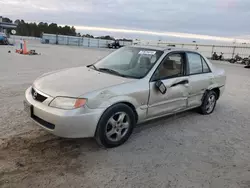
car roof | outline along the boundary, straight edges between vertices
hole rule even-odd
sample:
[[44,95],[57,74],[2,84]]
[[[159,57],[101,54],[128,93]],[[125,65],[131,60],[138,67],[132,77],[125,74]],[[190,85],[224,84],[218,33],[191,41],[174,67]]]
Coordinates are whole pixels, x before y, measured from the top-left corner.
[[197,52],[196,50],[192,50],[184,48],[181,48],[169,46],[162,47],[158,46],[154,46],[150,45],[151,46],[143,45],[132,45],[129,47],[142,48],[154,50],[169,51],[169,52],[172,51],[186,51],[193,52]]

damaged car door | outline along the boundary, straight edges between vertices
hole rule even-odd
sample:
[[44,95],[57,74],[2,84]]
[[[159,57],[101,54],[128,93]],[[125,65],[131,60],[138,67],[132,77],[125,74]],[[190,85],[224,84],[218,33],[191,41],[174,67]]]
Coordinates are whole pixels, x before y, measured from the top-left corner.
[[184,52],[174,52],[166,55],[166,56],[157,68],[154,73],[151,79],[149,84],[150,94],[148,104],[148,111],[147,116],[149,119],[152,118],[165,115],[170,114],[186,109],[187,107],[188,92],[189,82],[188,76],[186,76],[186,60]]
[[197,53],[191,52],[187,52],[188,69],[187,73],[189,76],[189,88],[188,107],[191,108],[196,107],[201,105],[202,103],[202,98],[204,94],[209,87],[209,86],[213,84],[213,74],[210,69],[203,57],[202,57]]

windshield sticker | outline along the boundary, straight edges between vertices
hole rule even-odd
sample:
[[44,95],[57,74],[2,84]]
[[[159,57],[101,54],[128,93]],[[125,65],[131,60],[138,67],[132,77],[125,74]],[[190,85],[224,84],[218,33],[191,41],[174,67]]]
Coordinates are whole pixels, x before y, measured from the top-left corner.
[[146,55],[153,55],[157,52],[155,51],[141,51],[137,54]]

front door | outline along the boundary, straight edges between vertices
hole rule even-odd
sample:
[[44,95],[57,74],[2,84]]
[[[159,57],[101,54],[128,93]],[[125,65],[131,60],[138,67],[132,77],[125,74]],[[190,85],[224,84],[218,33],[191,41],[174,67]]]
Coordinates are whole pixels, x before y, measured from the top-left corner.
[[[167,55],[163,60],[156,70],[152,78],[150,84],[149,82],[150,94],[148,104],[148,111],[147,116],[149,119],[154,117],[161,116],[173,113],[187,108],[188,89],[189,85],[189,81],[186,75],[186,68],[185,54],[181,52],[179,53],[175,52]],[[166,94],[163,94],[156,88],[155,83],[157,80],[161,80],[167,89]]]

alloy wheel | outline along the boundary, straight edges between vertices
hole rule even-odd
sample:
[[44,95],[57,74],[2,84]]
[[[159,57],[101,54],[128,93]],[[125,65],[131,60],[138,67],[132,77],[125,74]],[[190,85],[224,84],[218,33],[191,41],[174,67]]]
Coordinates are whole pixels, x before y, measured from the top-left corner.
[[105,132],[107,139],[108,139],[113,142],[115,141],[116,142],[120,141],[127,133],[131,123],[128,115],[124,112],[117,112],[119,113],[115,113],[108,121],[106,125]]
[[213,111],[216,101],[216,99],[215,94],[214,96],[213,94],[209,96],[208,99],[207,103],[206,108],[207,113],[211,113]]

